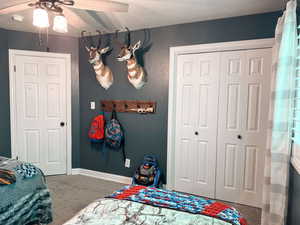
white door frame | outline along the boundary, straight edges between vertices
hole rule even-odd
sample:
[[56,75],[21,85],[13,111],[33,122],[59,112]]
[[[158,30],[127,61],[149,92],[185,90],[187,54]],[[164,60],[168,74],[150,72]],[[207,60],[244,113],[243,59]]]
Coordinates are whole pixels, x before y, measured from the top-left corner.
[[44,57],[57,58],[64,59],[66,63],[66,90],[67,115],[66,120],[67,127],[66,125],[67,132],[66,130],[67,140],[67,163],[66,161],[67,169],[67,173],[68,175],[72,174],[72,126],[71,105],[72,107],[71,100],[71,55],[69,54],[53,53],[33,51],[27,51],[21,50],[9,49],[9,72],[10,94],[10,113],[11,135],[11,154],[12,158],[16,158],[18,154],[16,147],[16,116],[17,111],[16,110],[16,83],[15,60],[16,56],[27,56]]
[[176,92],[177,88],[176,84],[177,76],[176,72],[177,64],[177,58],[179,55],[204,53],[213,52],[231,51],[240,50],[256,49],[269,48],[273,48],[275,41],[274,37],[267,39],[260,39],[241,41],[227,42],[208,44],[192,45],[186,46],[172,47],[170,48],[169,79],[169,87],[168,120],[168,130],[167,153],[167,181],[166,188],[171,190],[174,189],[175,169],[175,140],[176,118]]

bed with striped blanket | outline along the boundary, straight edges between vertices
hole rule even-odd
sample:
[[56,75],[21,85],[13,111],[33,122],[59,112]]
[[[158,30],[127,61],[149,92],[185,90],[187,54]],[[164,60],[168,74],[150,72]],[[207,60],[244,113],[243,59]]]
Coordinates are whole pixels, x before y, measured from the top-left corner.
[[[19,161],[2,157],[0,157],[0,170],[12,171],[14,173],[16,182],[11,184],[0,184],[0,225],[23,225],[44,224],[48,224],[52,222],[51,200],[42,171],[32,165],[23,163]],[[28,172],[25,175],[24,171]],[[21,168],[25,165],[27,167]]]
[[149,187],[139,186],[126,186],[120,190],[116,191],[111,195],[106,198],[97,200],[88,206],[76,215],[69,221],[63,225],[155,225],[216,225],[247,225],[246,221],[238,211],[232,207],[217,201],[192,195]]

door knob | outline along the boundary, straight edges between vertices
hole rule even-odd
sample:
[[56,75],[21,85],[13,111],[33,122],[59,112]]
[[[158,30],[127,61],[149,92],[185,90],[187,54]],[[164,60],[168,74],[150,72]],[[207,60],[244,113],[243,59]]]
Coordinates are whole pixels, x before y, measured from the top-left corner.
[[241,140],[243,138],[241,137],[243,136],[239,135],[236,137]]
[[64,121],[63,123],[62,121],[60,124],[61,127],[64,127],[65,125]]
[[196,131],[195,134],[196,135],[200,134]]

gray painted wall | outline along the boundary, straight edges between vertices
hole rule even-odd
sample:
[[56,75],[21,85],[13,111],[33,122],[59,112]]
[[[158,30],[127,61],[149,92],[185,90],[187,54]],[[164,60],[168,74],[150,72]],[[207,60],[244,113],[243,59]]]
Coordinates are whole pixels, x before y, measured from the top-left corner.
[[300,210],[299,206],[300,200],[300,176],[291,165],[290,173],[291,171],[290,177],[289,196],[289,201],[288,216],[288,220],[287,225],[299,225],[300,221]]
[[[132,87],[127,80],[126,73],[126,68],[124,63],[117,62],[115,58],[118,53],[118,47],[113,45],[114,51],[106,58],[107,64],[113,69],[115,81],[112,87],[107,91],[100,87],[95,78],[94,72],[87,60],[87,53],[81,44],[80,50],[80,56],[79,64],[80,72],[81,138],[81,159],[80,163],[83,168],[127,176],[131,176],[145,154],[154,154],[158,156],[160,166],[166,175],[167,146],[167,125],[169,66],[169,47],[174,46],[233,41],[275,37],[274,36],[275,27],[279,13],[263,14],[195,23],[156,28],[148,30],[151,38],[152,46],[148,52],[139,51],[137,54],[144,53],[145,68],[148,74],[148,82],[143,89],[137,90]],[[99,101],[102,99],[147,100],[157,101],[157,113],[150,115],[140,115],[129,113],[119,113],[119,118],[125,130],[126,136],[126,149],[128,157],[132,160],[132,166],[130,169],[124,168],[121,152],[110,151],[106,149],[94,148],[91,146],[87,137],[88,128],[92,118],[99,112],[100,108]],[[140,30],[132,33],[132,42],[139,40],[144,40],[144,31]],[[89,109],[89,102],[93,100],[97,102],[97,110],[93,111]]]
[[[45,46],[39,46],[38,38],[37,34],[0,29],[0,101],[2,106],[0,108],[0,155],[10,157],[11,153],[10,144],[10,121],[9,98],[9,83],[8,60],[8,49],[30,50],[39,51],[45,51]],[[51,35],[49,38],[49,47],[51,52],[62,53],[70,53],[72,62],[72,135],[73,139],[72,143],[73,147],[72,164],[74,168],[79,167],[79,136],[80,131],[79,122],[80,118],[79,115],[79,76],[78,65],[79,61],[78,50],[78,38],[73,38]]]
[[7,31],[5,30],[0,29],[0,101],[1,105],[0,110],[0,155],[3,155],[9,157],[10,155],[10,124],[9,101],[9,88],[8,65],[8,52]]

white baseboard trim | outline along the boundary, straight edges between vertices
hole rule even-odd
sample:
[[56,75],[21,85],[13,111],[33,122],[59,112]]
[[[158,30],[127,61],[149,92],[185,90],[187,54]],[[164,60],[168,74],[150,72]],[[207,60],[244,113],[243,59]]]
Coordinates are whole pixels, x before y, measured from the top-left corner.
[[291,163],[296,171],[297,171],[298,174],[300,174],[300,160],[295,157],[292,157],[291,159]]
[[79,175],[80,173],[80,168],[73,168],[72,170],[72,174],[70,175]]
[[166,184],[162,184],[161,188],[167,190],[168,190],[167,185]]
[[132,178],[118,175],[108,173],[100,172],[86,169],[78,168],[74,168],[76,169],[72,169],[72,175],[82,175],[104,180],[116,182],[124,184],[131,184],[132,182]]

